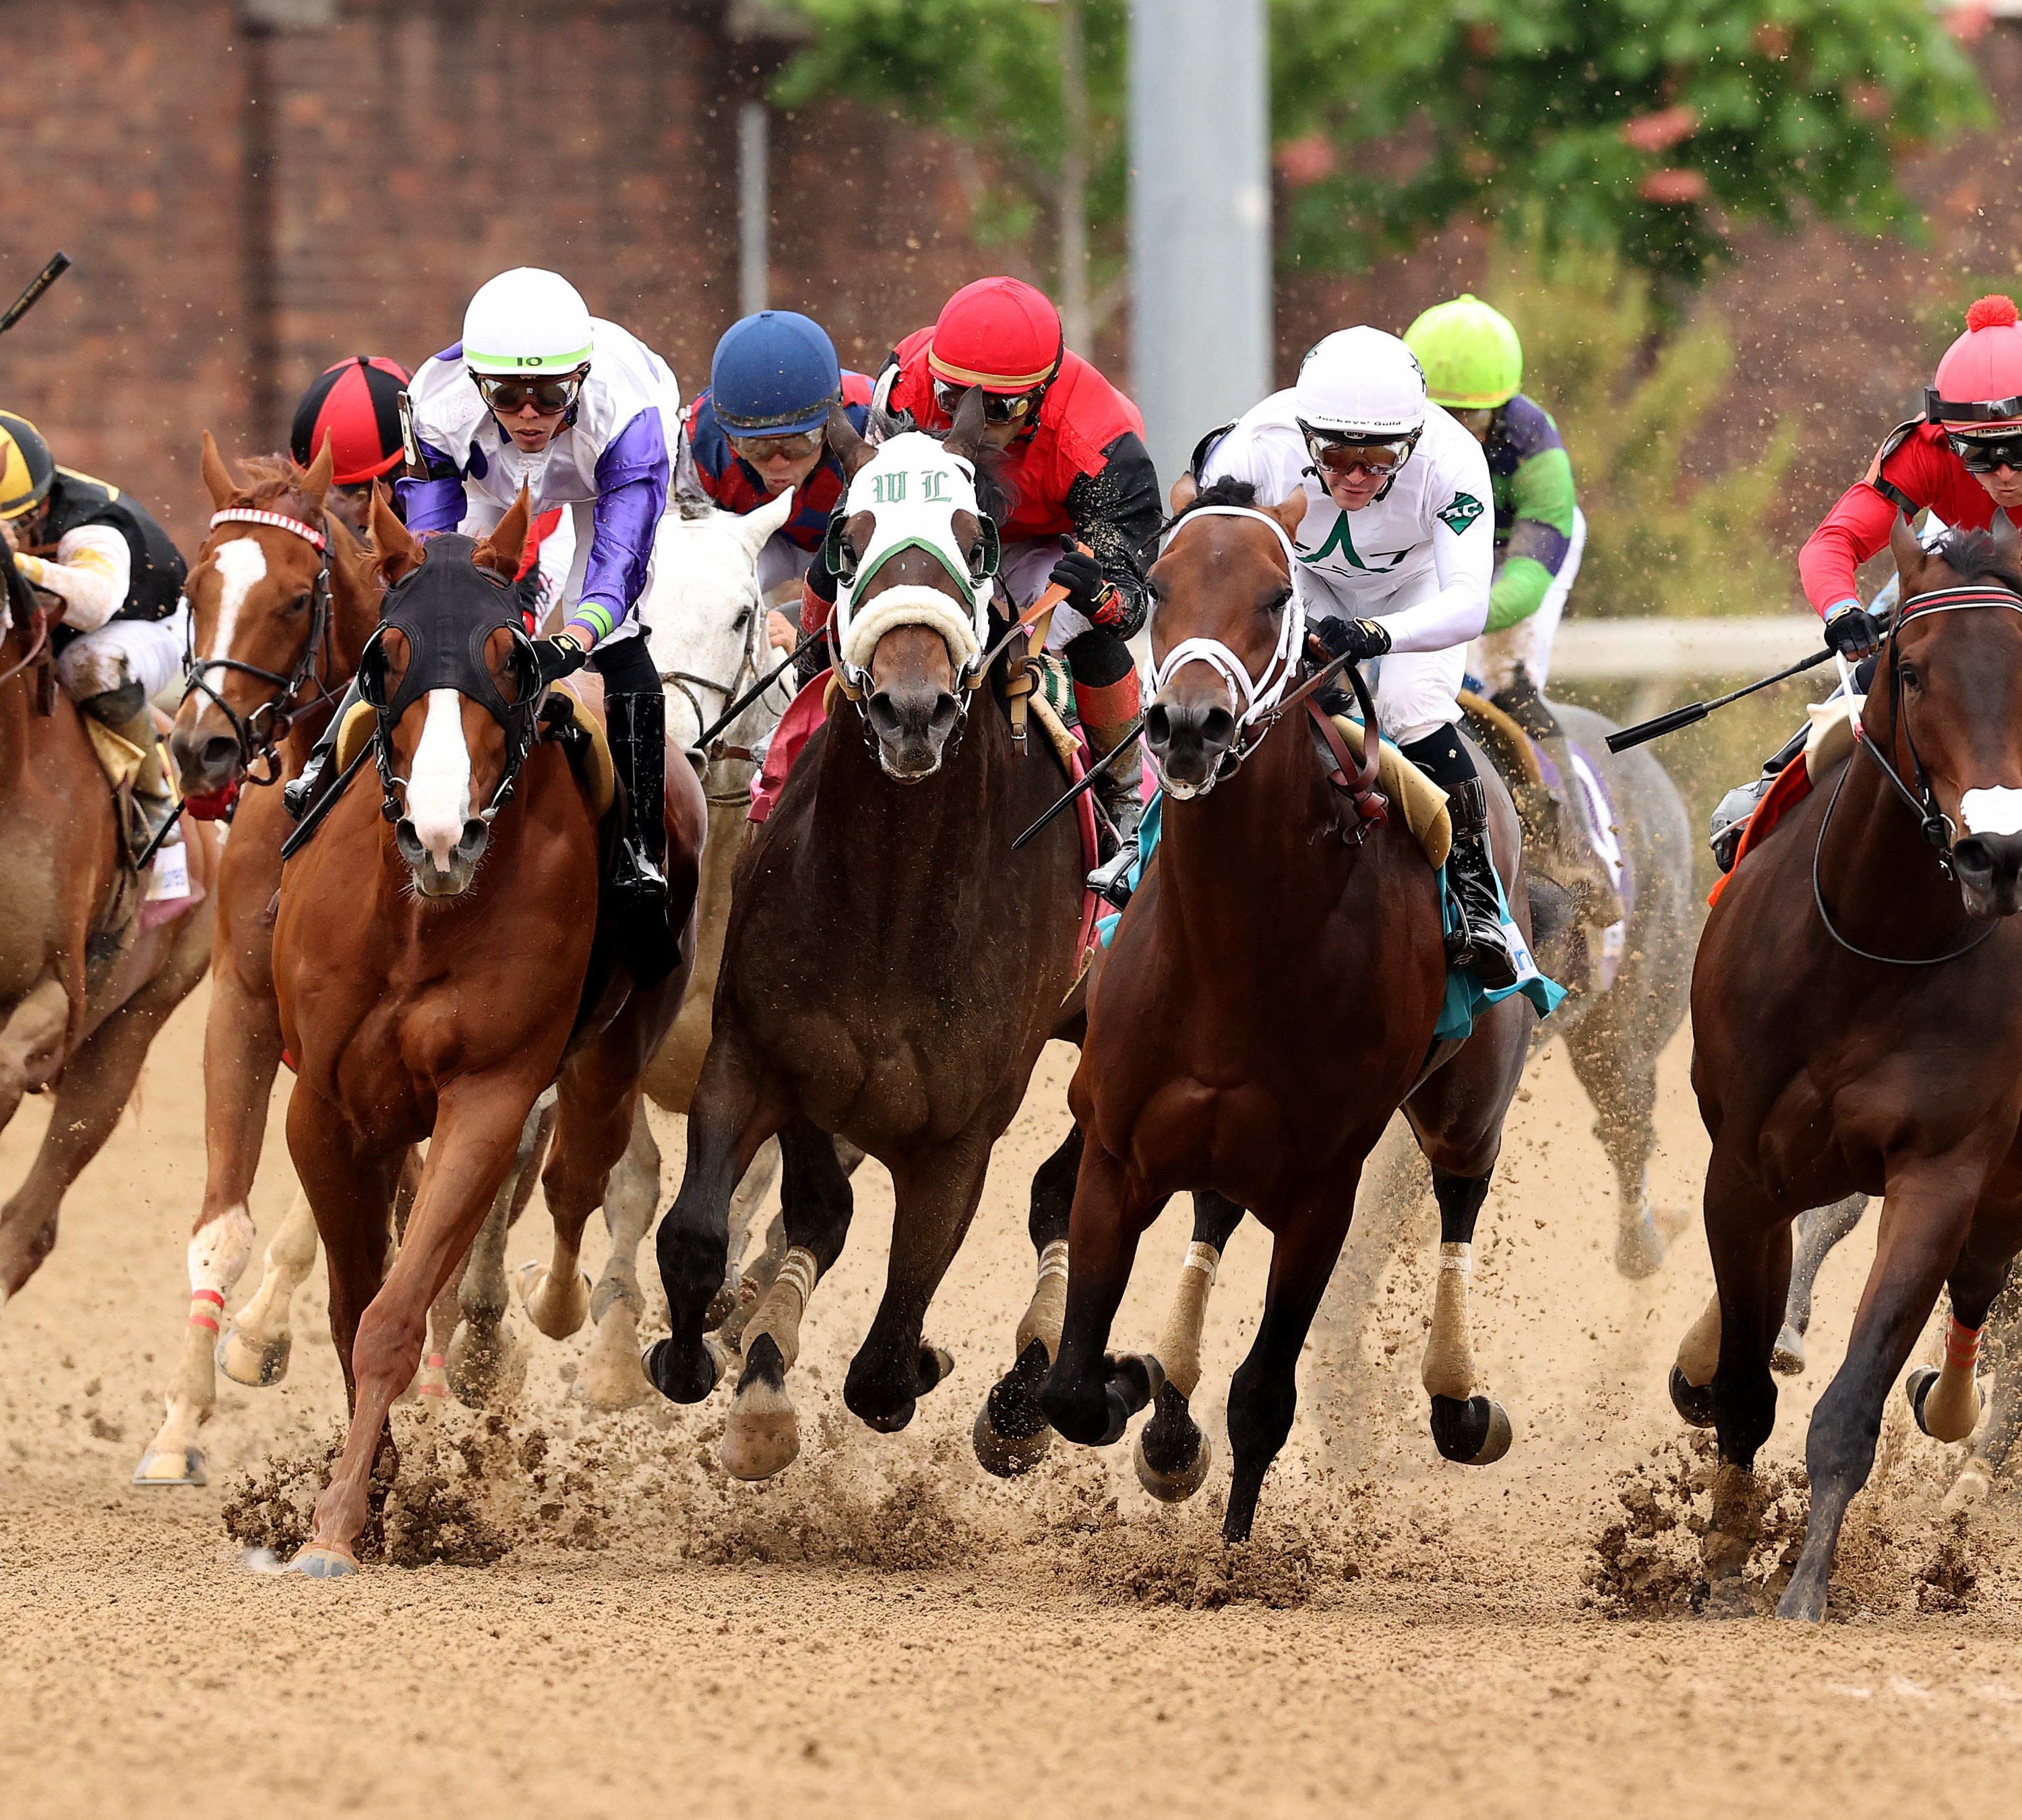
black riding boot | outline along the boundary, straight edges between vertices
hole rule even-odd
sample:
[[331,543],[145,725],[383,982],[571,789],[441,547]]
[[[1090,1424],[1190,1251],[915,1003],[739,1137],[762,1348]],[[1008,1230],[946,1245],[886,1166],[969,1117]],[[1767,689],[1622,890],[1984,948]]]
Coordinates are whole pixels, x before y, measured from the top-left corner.
[[342,724],[351,707],[362,699],[356,678],[349,685],[328,725],[315,744],[300,776],[282,787],[285,809],[294,820],[300,823],[313,807],[331,779],[331,760]]
[[606,694],[607,729],[616,770],[625,788],[630,812],[608,881],[617,916],[624,928],[636,970],[646,978],[658,978],[676,963],[675,937],[670,926],[665,823],[665,696],[657,688],[651,692]]
[[1447,868],[1448,889],[1461,914],[1463,928],[1446,936],[1449,959],[1454,965],[1470,968],[1484,987],[1494,989],[1515,985],[1518,972],[1501,923],[1499,897],[1487,838],[1487,808],[1485,787],[1478,777],[1447,787],[1453,839]]

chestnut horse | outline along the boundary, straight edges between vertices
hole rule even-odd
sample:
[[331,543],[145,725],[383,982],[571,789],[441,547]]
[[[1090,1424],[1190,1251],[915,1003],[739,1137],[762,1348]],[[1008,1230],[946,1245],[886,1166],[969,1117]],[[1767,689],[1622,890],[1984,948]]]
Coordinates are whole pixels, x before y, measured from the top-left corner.
[[[636,986],[627,956],[593,963],[601,874],[599,804],[558,744],[538,740],[538,671],[509,588],[527,530],[525,493],[483,543],[447,533],[422,546],[377,498],[370,523],[388,592],[381,629],[361,662],[384,799],[353,788],[332,807],[316,838],[287,863],[272,953],[283,1034],[298,1069],[287,1116],[290,1147],[327,1250],[332,1327],[352,1404],[347,1441],[295,1567],[316,1577],[353,1572],[375,1455],[392,1442],[387,1412],[420,1365],[429,1307],[458,1270],[513,1164],[529,1113],[550,1082],[559,1086],[554,1141],[542,1181],[557,1236],[554,1269],[528,1291],[529,1308],[587,1301],[574,1260],[582,1230],[630,1138],[641,1072],[673,1020],[693,959],[692,911],[706,819],[701,791],[684,764],[668,769],[668,875],[679,962],[649,987]],[[428,1153],[403,1244],[388,1268],[389,1211],[405,1153],[425,1138]]]
[[52,1113],[27,1178],[0,1211],[0,1307],[19,1291],[55,1245],[62,1196],[108,1138],[130,1097],[153,1036],[202,977],[210,952],[218,848],[214,833],[185,824],[192,895],[181,911],[143,905],[143,886],[122,856],[118,809],[84,718],[57,686],[49,651],[52,622],[3,548],[0,550],[0,1128],[11,1121],[25,1093],[53,1092]]
[[1771,1358],[1785,1314],[1794,1217],[1858,1192],[1885,1196],[1875,1255],[1841,1366],[1815,1407],[1805,1451],[1812,1497],[1805,1546],[1778,1607],[1780,1617],[1819,1622],[1846,1508],[1871,1471],[1885,1400],[1944,1286],[1952,1317],[1943,1372],[1914,1375],[1907,1387],[1918,1423],[1941,1440],[1963,1439],[1980,1413],[1974,1365],[1980,1332],[2022,1237],[2022,927],[2013,920],[2022,894],[2022,571],[1984,534],[1952,532],[1929,554],[1900,521],[1892,540],[1903,603],[1877,661],[1853,753],[1741,858],[1708,919],[1692,986],[1693,1082],[1712,1144],[1704,1189],[1705,1221],[1718,1294],[1682,1346],[1671,1386],[1682,1415],[1717,1429],[1721,1457],[1704,1564],[1730,1596],[1757,1534],[1754,1460],[1773,1428],[1776,1395]]
[[[1465,1042],[1434,1043],[1447,976],[1438,878],[1400,813],[1358,826],[1327,779],[1305,712],[1280,716],[1304,639],[1290,539],[1305,510],[1303,495],[1260,508],[1246,487],[1212,490],[1174,520],[1166,550],[1152,569],[1153,649],[1162,682],[1147,711],[1147,740],[1166,784],[1162,840],[1091,985],[1086,1036],[1070,1098],[1085,1142],[1073,1199],[1064,1328],[1039,1402],[1060,1434],[1086,1445],[1113,1443],[1147,1401],[1159,1400],[1158,1446],[1148,1429],[1140,1476],[1170,1476],[1175,1497],[1199,1485],[1200,1437],[1156,1357],[1108,1357],[1105,1348],[1141,1235],[1175,1192],[1214,1190],[1203,1214],[1249,1208],[1274,1237],[1263,1319],[1228,1401],[1234,1475],[1222,1533],[1232,1544],[1248,1538],[1265,1474],[1288,1435],[1296,1403],[1294,1366],[1347,1232],[1363,1162],[1401,1104],[1430,1163],[1442,1225],[1439,1290],[1424,1369],[1436,1445],[1449,1460],[1486,1464],[1507,1451],[1509,1422],[1476,1383],[1464,1297],[1473,1237],[1536,1014],[1517,996],[1480,1012]],[[1518,924],[1528,930],[1518,824],[1506,790],[1491,781],[1491,842]]]
[[[1044,1043],[1076,1029],[1084,854],[1070,817],[1016,855],[1010,842],[1060,795],[1066,775],[1037,732],[1022,753],[1013,740],[1002,663],[982,667],[993,528],[974,490],[983,393],[970,393],[943,446],[916,432],[892,437],[871,455],[834,412],[830,434],[852,479],[837,537],[842,566],[836,711],[799,756],[774,811],[754,837],[736,880],[708,1052],[693,1098],[684,1179],[657,1237],[673,1332],[648,1355],[648,1375],[670,1399],[692,1403],[710,1394],[725,1365],[705,1317],[724,1278],[731,1193],[765,1140],[777,1132],[784,1156],[787,1259],[743,1332],[743,1365],[722,1445],[725,1466],[739,1478],[768,1477],[797,1454],[798,1423],[786,1388],[809,1296],[845,1243],[852,1204],[834,1140],[844,1138],[887,1165],[896,1201],[885,1295],[843,1386],[847,1408],[881,1432],[902,1429],[952,1361],[922,1339],[925,1314],[976,1212],[993,1143],[1016,1113]],[[1040,1277],[1016,1343],[1045,1363],[1057,1336],[1066,1199],[1051,1164],[1033,1193]],[[1002,1473],[1031,1464],[1049,1439],[1029,1367],[1022,1396],[991,1395],[976,1434],[984,1464]]]

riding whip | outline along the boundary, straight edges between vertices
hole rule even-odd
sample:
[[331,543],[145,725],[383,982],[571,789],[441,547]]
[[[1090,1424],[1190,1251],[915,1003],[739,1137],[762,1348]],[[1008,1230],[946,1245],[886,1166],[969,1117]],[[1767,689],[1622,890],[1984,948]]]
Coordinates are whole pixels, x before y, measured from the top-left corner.
[[0,334],[12,328],[33,306],[60,276],[73,264],[67,253],[57,251],[0,318]]
[[1083,777],[1011,842],[1013,852],[1021,849],[1056,819],[1068,807],[1094,785],[1099,777],[1121,753],[1133,750],[1144,728],[1144,717],[1141,714],[1108,753],[1087,768]]
[[1728,694],[1688,704],[1637,725],[1605,735],[1609,751],[1616,754],[1697,723],[1715,711],[1764,689],[1815,668],[1838,655],[1829,648]]
[[820,642],[824,633],[818,631],[805,635],[782,660],[729,704],[717,720],[698,736],[695,749],[706,751],[713,739],[764,694],[778,678],[805,652]]

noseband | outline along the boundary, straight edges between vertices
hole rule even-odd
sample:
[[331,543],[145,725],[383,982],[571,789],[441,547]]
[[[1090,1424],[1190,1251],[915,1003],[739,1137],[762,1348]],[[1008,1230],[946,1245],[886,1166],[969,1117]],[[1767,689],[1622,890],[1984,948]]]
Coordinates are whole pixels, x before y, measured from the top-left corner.
[[[246,523],[285,530],[308,543],[319,553],[319,565],[312,590],[308,631],[293,671],[285,675],[227,656],[199,661],[195,654],[195,616],[187,616],[184,701],[194,694],[203,695],[224,714],[238,744],[245,782],[262,787],[279,780],[282,766],[277,746],[305,709],[330,700],[327,669],[334,660],[330,543],[326,532],[287,514],[253,508],[228,508],[215,512],[209,523],[212,531],[228,524]],[[206,674],[214,669],[244,674],[273,686],[278,693],[242,717]],[[316,693],[305,702],[301,692],[312,682]],[[264,760],[267,774],[257,775],[254,767]],[[319,669],[319,647],[324,662]]]
[[[732,678],[727,683],[696,673],[678,670],[662,670],[658,673],[662,686],[678,692],[695,714],[699,733],[708,731],[712,722],[696,692],[703,689],[718,695],[725,709],[758,675],[760,654],[768,613],[761,596],[749,619],[743,653]],[[757,762],[748,747],[729,745],[720,737],[710,742],[703,755],[710,768],[725,761]],[[705,786],[705,799],[712,804],[725,805],[746,802],[749,787],[739,786],[724,791],[711,791]]]
[[[1998,608],[2022,612],[2022,598],[2005,588],[1963,586],[1933,591],[1903,603],[1889,630],[1880,656],[1889,663],[1891,727],[1899,728],[1910,754],[1914,790],[1876,744],[1849,705],[1849,716],[1856,747],[1867,755],[1918,822],[1925,839],[1935,850],[1940,871],[1948,882],[1956,876],[1952,850],[1957,831],[1939,809],[1917,747],[1901,696],[1901,673],[1895,649],[1901,628],[1910,619],[1925,615]],[[1842,949],[1861,959],[1891,966],[1920,967],[1941,964],[1970,952],[1990,937],[2001,925],[1998,919],[1966,943],[1934,956],[1909,959],[1874,954],[1849,942],[1835,926],[1824,903],[1819,875],[1823,843],[1841,791],[1853,766],[1849,764],[1837,781],[1820,824],[1813,854],[1812,881],[1815,904],[1828,936]]]

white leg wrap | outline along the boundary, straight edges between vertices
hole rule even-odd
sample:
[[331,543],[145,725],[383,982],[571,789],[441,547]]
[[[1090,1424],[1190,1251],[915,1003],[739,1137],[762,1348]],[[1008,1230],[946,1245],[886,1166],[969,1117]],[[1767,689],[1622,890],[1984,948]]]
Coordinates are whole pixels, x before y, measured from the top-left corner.
[[1157,1356],[1170,1383],[1181,1396],[1190,1398],[1201,1377],[1199,1343],[1210,1296],[1217,1279],[1221,1255],[1215,1247],[1196,1240],[1189,1243],[1168,1314],[1157,1344]]
[[1050,1241],[1039,1254],[1035,1288],[1028,1306],[1018,1326],[1014,1339],[1014,1357],[1021,1356],[1035,1338],[1043,1343],[1049,1361],[1057,1356],[1063,1321],[1068,1268],[1068,1246],[1064,1239]]
[[771,1287],[745,1329],[743,1339],[744,1355],[748,1358],[752,1344],[761,1333],[771,1335],[780,1354],[784,1368],[790,1370],[797,1359],[800,1322],[819,1275],[819,1264],[812,1252],[801,1246],[790,1247]]
[[1710,1383],[1717,1370],[1719,1358],[1721,1327],[1720,1305],[1717,1292],[1700,1316],[1681,1340],[1676,1361],[1686,1381],[1697,1389]]
[[1428,1394],[1462,1401],[1473,1395],[1476,1373],[1472,1353],[1467,1284],[1472,1270],[1471,1244],[1450,1241],[1441,1244],[1433,1322],[1422,1367],[1422,1380]]
[[209,1290],[228,1295],[250,1263],[256,1231],[249,1210],[243,1203],[232,1207],[196,1230],[188,1245],[187,1259],[190,1285],[193,1292]]

